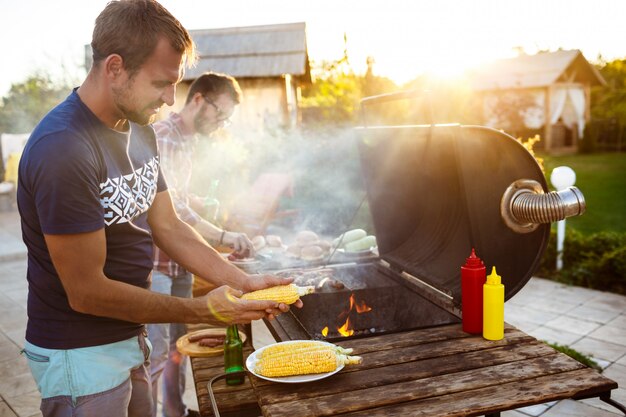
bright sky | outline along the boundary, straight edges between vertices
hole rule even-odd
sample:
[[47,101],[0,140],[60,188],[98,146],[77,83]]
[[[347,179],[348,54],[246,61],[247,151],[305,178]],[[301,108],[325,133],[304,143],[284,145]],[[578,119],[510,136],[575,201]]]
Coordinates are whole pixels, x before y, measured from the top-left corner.
[[[306,21],[310,60],[315,61],[338,59],[343,55],[343,33],[347,33],[349,58],[355,71],[363,74],[367,55],[375,58],[375,73],[403,83],[425,72],[431,72],[450,75],[490,60],[514,56],[513,48],[521,46],[530,54],[542,49],[581,49],[588,60],[595,61],[600,53],[608,60],[626,57],[626,26],[623,21],[626,11],[626,0],[389,0],[381,1],[349,0],[161,0],[163,4],[189,29],[199,29]],[[67,73],[80,81],[84,76],[82,65],[84,45],[90,43],[94,20],[108,1],[98,0],[0,0],[0,96],[5,94],[12,83],[21,81],[37,69],[44,69],[57,78]]]

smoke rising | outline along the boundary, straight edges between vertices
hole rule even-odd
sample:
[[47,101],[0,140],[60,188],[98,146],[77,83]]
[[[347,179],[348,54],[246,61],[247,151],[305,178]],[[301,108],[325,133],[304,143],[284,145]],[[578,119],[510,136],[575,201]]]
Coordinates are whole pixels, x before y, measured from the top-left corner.
[[219,180],[218,198],[220,202],[220,217],[223,221],[235,204],[241,204],[240,196],[246,192],[258,177],[265,173],[278,173],[290,176],[293,181],[293,196],[282,196],[279,210],[291,209],[297,211],[297,215],[271,224],[266,234],[283,234],[289,231],[294,234],[302,230],[309,230],[332,238],[351,228],[363,228],[374,233],[366,201],[355,217],[356,212],[365,196],[355,134],[351,128],[311,132],[295,130],[289,131],[279,130],[260,132],[238,131],[222,132],[214,137],[201,139],[198,144],[194,164],[194,174],[192,188],[198,195],[205,195],[211,180]]

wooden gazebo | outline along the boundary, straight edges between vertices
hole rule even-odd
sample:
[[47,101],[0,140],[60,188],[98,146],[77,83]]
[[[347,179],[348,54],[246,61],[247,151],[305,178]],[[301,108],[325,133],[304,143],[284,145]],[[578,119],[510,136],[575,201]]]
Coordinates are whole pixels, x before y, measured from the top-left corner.
[[[524,102],[524,107],[517,110],[526,128],[540,133],[542,139],[540,144],[548,152],[566,152],[575,151],[578,147],[578,141],[583,138],[584,127],[590,118],[590,91],[592,86],[606,84],[600,73],[585,58],[580,50],[560,50],[555,52],[542,52],[535,55],[522,55],[515,58],[497,61],[475,72],[471,78],[473,91],[477,93],[481,103],[484,124],[496,128],[504,128],[496,115],[502,111],[497,107],[503,105],[503,96],[520,98],[517,103]],[[516,100],[508,100],[509,105]]]

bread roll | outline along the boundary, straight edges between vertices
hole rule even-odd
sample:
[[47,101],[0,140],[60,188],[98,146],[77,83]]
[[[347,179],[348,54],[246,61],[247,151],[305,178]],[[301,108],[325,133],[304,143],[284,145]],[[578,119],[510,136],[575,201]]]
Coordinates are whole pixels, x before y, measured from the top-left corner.
[[259,251],[261,249],[266,245],[266,238],[260,235],[257,235],[251,239],[251,241],[254,247],[255,251]]
[[322,248],[316,245],[312,245],[310,246],[306,246],[301,249],[300,255],[301,259],[306,260],[316,260],[322,257],[324,252]]
[[273,235],[268,235],[265,237],[267,245],[273,247],[282,247],[282,241],[280,237],[281,236]]
[[320,240],[316,242],[315,245],[320,247],[324,252],[329,252],[331,248],[331,244],[329,241],[325,240]]
[[298,245],[302,247],[310,245],[318,241],[319,239],[318,235],[317,234],[313,232],[308,230],[304,230],[304,231],[299,232],[296,237],[296,241]]
[[288,255],[299,258],[301,254],[301,247],[297,245],[292,245],[287,248],[286,253]]

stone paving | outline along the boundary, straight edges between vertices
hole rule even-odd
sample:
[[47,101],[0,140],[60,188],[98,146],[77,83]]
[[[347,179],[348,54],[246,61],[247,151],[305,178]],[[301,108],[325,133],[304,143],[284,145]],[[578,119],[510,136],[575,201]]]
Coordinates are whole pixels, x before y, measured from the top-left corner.
[[[614,294],[577,287],[568,286],[539,278],[532,278],[521,291],[505,304],[505,318],[507,322],[539,339],[566,345],[592,357],[603,367],[606,376],[618,382],[619,388],[613,391],[612,398],[626,405],[626,297]],[[39,409],[40,397],[25,360],[19,353],[23,346],[26,321],[26,254],[21,235],[17,211],[0,212],[0,417],[22,417],[41,416]],[[538,416],[547,417],[613,417],[619,414],[618,410],[596,399],[577,401],[567,400],[504,412],[501,416],[512,417]],[[273,341],[262,321],[253,324],[254,345],[258,348]],[[193,384],[189,383],[184,396],[190,408],[198,409]],[[188,368],[188,382],[192,381],[191,372]]]

